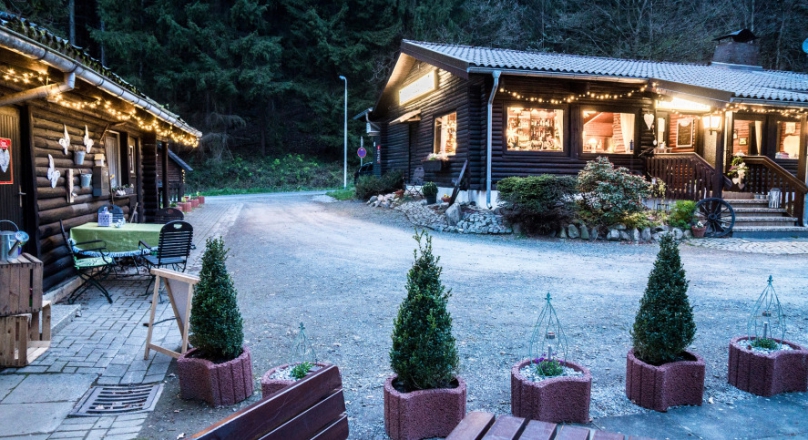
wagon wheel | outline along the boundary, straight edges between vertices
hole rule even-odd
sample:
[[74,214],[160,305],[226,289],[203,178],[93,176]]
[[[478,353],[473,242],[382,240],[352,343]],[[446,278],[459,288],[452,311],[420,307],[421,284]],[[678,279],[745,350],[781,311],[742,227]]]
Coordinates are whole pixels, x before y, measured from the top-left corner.
[[729,203],[720,198],[707,198],[698,202],[696,206],[696,214],[706,225],[707,229],[705,235],[707,237],[722,237],[728,235],[731,231],[735,222],[735,214],[733,209]]

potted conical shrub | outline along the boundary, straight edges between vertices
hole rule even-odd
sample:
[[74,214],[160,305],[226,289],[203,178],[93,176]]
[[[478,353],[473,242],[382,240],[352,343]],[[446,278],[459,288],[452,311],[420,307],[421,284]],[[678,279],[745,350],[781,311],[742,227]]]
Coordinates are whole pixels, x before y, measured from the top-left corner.
[[195,286],[190,321],[190,334],[189,341],[194,348],[188,351],[178,359],[178,374],[182,398],[203,400],[215,407],[235,404],[249,397],[254,390],[250,352],[243,344],[243,325],[236,298],[237,294],[233,281],[226,269],[227,250],[223,238],[207,238],[199,283]]
[[704,360],[696,354],[686,350],[695,337],[696,327],[687,293],[688,284],[679,254],[677,244],[671,234],[665,234],[660,241],[660,248],[635,320],[632,333],[633,345],[627,356],[626,394],[628,398],[640,406],[664,412],[671,406],[686,405],[701,405],[704,387],[705,367]]
[[447,304],[450,294],[440,280],[442,268],[438,265],[440,259],[432,254],[432,239],[425,231],[414,235],[419,247],[414,251],[415,261],[407,276],[407,295],[400,307],[394,325],[390,355],[391,365],[394,375],[387,379],[384,388],[385,430],[393,440],[413,440],[431,437],[447,437],[465,416],[467,391],[465,381],[456,374],[459,362],[455,340],[452,334],[452,319],[447,309]]

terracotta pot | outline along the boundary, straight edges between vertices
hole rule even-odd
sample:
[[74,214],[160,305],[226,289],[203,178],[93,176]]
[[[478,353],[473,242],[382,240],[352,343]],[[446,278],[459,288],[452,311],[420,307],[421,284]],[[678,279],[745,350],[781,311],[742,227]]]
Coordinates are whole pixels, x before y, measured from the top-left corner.
[[[262,398],[266,398],[286,387],[295,383],[295,380],[291,380],[271,379],[271,377],[275,372],[283,369],[289,366],[291,364],[284,364],[273,368],[268,371],[262,376],[261,381]],[[324,368],[330,365],[326,363],[315,363],[315,365]]]
[[691,231],[693,235],[693,237],[698,238],[703,238],[705,235],[707,229],[706,227],[698,228],[695,226],[691,226]]
[[511,371],[511,408],[513,416],[553,423],[588,423],[591,394],[591,387],[592,377],[590,371],[584,367],[571,362],[565,362],[566,366],[583,373],[583,376],[562,376],[551,378],[536,382],[526,378],[520,373],[521,369],[531,362],[529,358],[516,364]]
[[205,359],[192,357],[199,349],[193,349],[188,351],[177,360],[177,373],[180,385],[182,399],[195,399],[202,400],[215,407],[234,404],[243,401],[253,393],[254,387],[253,383],[251,357],[249,349],[244,347],[241,355],[233,360],[217,364]]
[[442,202],[447,203],[449,203],[451,201],[451,197],[443,197],[441,198]]
[[394,440],[414,440],[432,437],[447,437],[465,416],[466,410],[467,385],[461,377],[455,377],[458,384],[456,388],[421,390],[404,393],[397,391],[393,386],[393,382],[398,378],[395,374],[385,381],[384,392],[385,431]]
[[780,350],[767,353],[755,351],[747,347],[750,336],[732,338],[729,347],[728,376],[728,382],[739,389],[758,395],[766,397],[785,392],[803,392],[808,391],[808,350],[801,346],[790,342],[772,338],[779,343],[788,345],[793,350]]
[[405,191],[406,190],[400,189],[394,192],[396,196],[400,197],[404,195]]
[[626,396],[636,404],[645,408],[665,412],[669,407],[681,405],[702,405],[705,371],[705,364],[703,358],[696,354],[688,351],[682,353],[688,360],[676,361],[656,366],[646,363],[635,357],[632,348],[627,355]]

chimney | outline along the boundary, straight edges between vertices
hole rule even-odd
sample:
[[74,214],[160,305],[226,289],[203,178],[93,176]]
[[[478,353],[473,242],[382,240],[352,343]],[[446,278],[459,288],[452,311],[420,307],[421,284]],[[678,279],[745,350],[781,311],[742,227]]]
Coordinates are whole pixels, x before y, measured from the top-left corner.
[[758,61],[758,46],[755,41],[757,38],[749,29],[742,29],[713,39],[718,42],[712,60],[711,65],[719,67],[724,67],[734,69],[757,70],[763,70]]

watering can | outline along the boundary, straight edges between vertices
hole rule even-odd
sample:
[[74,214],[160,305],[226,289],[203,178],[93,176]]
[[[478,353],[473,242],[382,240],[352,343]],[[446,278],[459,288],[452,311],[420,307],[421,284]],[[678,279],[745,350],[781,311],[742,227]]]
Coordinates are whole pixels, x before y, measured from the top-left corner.
[[0,262],[17,262],[17,257],[21,254],[21,249],[24,244],[24,242],[20,240],[19,230],[15,224],[8,220],[0,220],[0,222],[5,222],[10,223],[15,227],[16,231],[0,231]]

